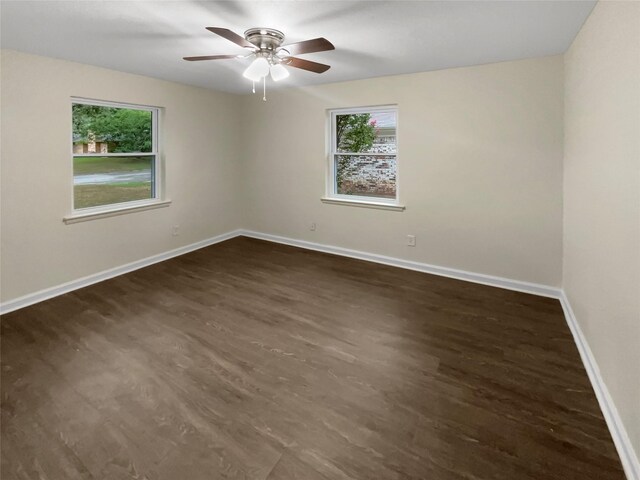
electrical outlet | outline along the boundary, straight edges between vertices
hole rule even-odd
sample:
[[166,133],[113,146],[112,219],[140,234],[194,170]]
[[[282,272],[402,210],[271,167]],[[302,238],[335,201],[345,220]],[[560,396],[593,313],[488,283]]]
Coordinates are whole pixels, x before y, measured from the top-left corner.
[[313,221],[310,225],[310,231],[316,231],[316,223],[314,222]]
[[174,225],[172,228],[172,235],[175,236],[179,236],[180,232],[179,233],[180,226],[178,225]]
[[414,235],[407,235],[407,245],[413,247],[417,246],[416,245],[416,236]]

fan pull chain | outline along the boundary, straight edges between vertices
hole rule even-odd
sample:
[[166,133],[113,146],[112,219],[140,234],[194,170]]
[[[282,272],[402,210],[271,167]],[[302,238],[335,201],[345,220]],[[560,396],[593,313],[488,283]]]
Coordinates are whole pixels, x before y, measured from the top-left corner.
[[263,79],[263,101],[266,101],[266,76],[264,76]]
[[252,93],[256,94],[255,93],[256,91],[255,88],[255,80],[252,80]]

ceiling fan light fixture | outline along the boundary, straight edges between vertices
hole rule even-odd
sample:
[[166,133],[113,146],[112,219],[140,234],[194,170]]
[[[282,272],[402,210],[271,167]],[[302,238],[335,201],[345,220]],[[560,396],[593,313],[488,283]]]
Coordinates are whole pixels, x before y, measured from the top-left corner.
[[289,71],[281,64],[277,64],[273,65],[270,70],[271,78],[276,82],[282,80],[286,78],[290,75]]
[[256,82],[260,80],[268,75],[270,70],[270,66],[268,60],[261,56],[255,59],[248,68],[244,71],[243,75],[244,77]]

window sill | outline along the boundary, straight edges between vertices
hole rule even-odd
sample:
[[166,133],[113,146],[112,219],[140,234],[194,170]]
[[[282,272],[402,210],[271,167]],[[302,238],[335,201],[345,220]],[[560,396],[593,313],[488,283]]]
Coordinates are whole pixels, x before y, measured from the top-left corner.
[[106,218],[137,212],[167,207],[171,204],[171,200],[166,200],[164,201],[155,201],[152,203],[125,206],[108,210],[97,211],[82,213],[72,214],[63,218],[63,222],[66,224],[71,224],[93,220],[97,219]]
[[381,202],[359,200],[343,199],[326,197],[322,197],[321,202],[328,204],[360,207],[365,208],[378,209],[392,211],[404,211],[406,207],[404,205],[392,204]]

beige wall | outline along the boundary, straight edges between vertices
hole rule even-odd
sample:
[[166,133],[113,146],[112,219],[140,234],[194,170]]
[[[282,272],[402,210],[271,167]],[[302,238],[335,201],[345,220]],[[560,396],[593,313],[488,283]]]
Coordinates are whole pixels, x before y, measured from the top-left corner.
[[[2,301],[6,301],[241,227],[454,268],[555,286],[560,284],[561,236],[562,58],[556,57],[346,83],[270,94],[266,104],[257,97],[229,95],[89,66],[10,51],[2,51]],[[62,217],[70,213],[72,181],[69,98],[75,96],[165,107],[163,128],[167,174],[167,195],[174,203],[168,208],[70,225],[62,224]],[[320,204],[325,187],[325,112],[326,108],[387,103],[399,104],[400,188],[405,213]],[[417,247],[405,246],[406,234],[417,235]],[[171,237],[171,226],[179,223],[182,235]],[[319,224],[316,233],[308,230],[311,221]]]
[[[1,299],[5,301],[230,231],[240,226],[236,198],[239,177],[237,167],[238,121],[237,96],[225,94],[79,64],[2,50],[1,195]],[[153,105],[164,107],[163,140],[166,165],[167,197],[174,201],[170,207],[65,226],[61,219],[72,209],[71,121],[70,96]],[[172,236],[171,227],[180,224],[181,236]]]
[[566,55],[565,62],[565,156],[564,191],[564,288],[636,451],[640,452],[640,21],[640,3],[622,2],[599,2]]
[[[253,230],[453,268],[560,287],[562,238],[563,60],[561,56],[374,79],[269,93],[267,103],[259,95],[243,97],[243,153],[245,214],[242,225]],[[401,202],[406,205],[406,212],[394,212],[323,204],[319,201],[325,191],[326,154],[325,149],[326,108],[395,104],[399,107],[399,186]],[[407,234],[417,235],[417,247],[406,247]],[[309,223],[317,222],[317,231],[310,232]]]

